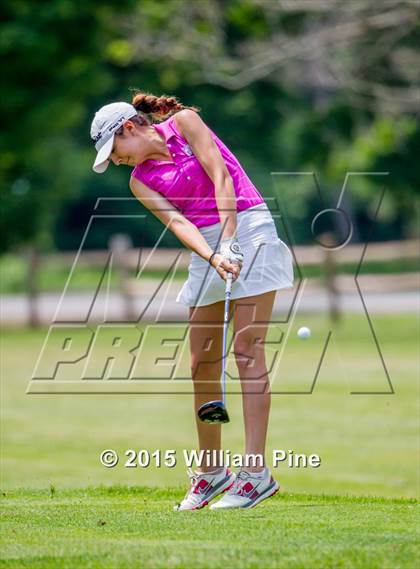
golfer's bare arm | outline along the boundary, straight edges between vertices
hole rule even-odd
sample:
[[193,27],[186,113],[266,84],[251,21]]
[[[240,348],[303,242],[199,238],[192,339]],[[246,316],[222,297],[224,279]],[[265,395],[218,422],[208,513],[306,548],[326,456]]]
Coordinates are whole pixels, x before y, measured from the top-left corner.
[[199,255],[203,258],[208,261],[213,252],[209,245],[193,223],[192,223],[175,208],[166,198],[155,191],[149,188],[132,176],[130,182],[130,188],[135,197],[161,221],[164,225],[168,227],[185,246]]
[[215,197],[222,226],[224,229],[222,237],[225,238],[230,237],[236,234],[237,221],[236,212],[236,196],[232,179],[222,156],[211,135],[210,131],[199,115],[194,111],[189,109],[185,109],[174,115],[174,120],[179,131],[189,144],[198,160],[215,186]]

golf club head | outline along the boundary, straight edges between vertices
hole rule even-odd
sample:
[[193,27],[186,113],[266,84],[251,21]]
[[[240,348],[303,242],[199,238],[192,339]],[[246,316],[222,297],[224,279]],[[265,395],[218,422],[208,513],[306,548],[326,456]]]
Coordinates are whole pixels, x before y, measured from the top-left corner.
[[219,400],[215,400],[206,403],[201,406],[198,411],[198,416],[201,421],[208,423],[226,423],[230,421],[228,413],[223,401]]

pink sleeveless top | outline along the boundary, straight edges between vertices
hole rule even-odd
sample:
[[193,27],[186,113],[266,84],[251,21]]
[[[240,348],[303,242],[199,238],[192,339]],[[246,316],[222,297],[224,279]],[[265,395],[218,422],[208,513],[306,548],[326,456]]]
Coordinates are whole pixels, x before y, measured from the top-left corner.
[[[148,187],[164,196],[177,209],[188,219],[198,227],[208,226],[220,222],[215,195],[214,185],[185,139],[181,135],[176,126],[173,115],[166,120],[153,126],[164,138],[174,161],[168,162],[149,159],[135,167],[131,175]],[[236,157],[217,136],[213,131],[209,129],[213,139],[220,151],[232,179],[235,192],[238,212],[242,211],[264,202],[263,198],[246,174]]]

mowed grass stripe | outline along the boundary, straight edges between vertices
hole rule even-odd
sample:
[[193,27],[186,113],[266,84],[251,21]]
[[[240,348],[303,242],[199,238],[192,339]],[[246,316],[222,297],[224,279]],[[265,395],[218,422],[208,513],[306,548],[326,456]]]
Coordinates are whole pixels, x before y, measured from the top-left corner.
[[198,512],[174,513],[171,508],[184,494],[184,488],[163,489],[112,487],[58,492],[52,499],[46,491],[16,490],[3,496],[2,567],[123,567],[204,567],[267,567],[362,568],[413,567],[416,563],[418,536],[417,502],[413,499],[363,498],[282,493],[252,510],[243,511],[215,512],[205,509]]

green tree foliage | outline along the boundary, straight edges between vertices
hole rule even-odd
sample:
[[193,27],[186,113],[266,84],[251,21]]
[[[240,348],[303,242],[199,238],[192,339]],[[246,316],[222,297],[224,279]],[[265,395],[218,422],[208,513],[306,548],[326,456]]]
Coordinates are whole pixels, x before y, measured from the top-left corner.
[[[89,136],[89,123],[96,108],[113,100],[129,100],[131,86],[155,93],[175,94],[181,101],[201,107],[204,119],[235,152],[265,197],[275,191],[270,171],[314,169],[328,188],[336,188],[348,170],[390,170],[385,221],[389,226],[383,235],[391,239],[409,235],[413,225],[412,197],[418,184],[419,128],[414,119],[418,104],[419,6],[415,1],[389,0],[380,5],[369,2],[342,2],[338,0],[289,1],[249,0],[106,0],[101,2],[74,0],[6,0],[2,4],[3,17],[0,26],[0,50],[7,87],[2,90],[1,104],[4,127],[0,135],[1,215],[2,251],[33,240],[41,247],[77,248],[96,197],[131,197],[128,187],[129,170],[112,168],[102,177],[90,172],[94,154]],[[291,184],[281,189],[291,206],[300,216],[304,228],[313,214],[312,187],[297,189]],[[131,232],[134,241],[151,245],[162,228],[155,219],[142,228],[132,219],[115,230]],[[362,219],[364,200],[378,191],[374,181],[361,185],[354,201],[355,215]],[[101,233],[92,237],[92,247],[105,246]],[[176,245],[176,239],[169,236],[167,244]],[[297,239],[307,239],[306,230]],[[137,213],[143,208],[135,203]]]
[[[111,89],[115,80],[102,57],[103,47],[115,34],[107,23],[117,7],[113,1],[47,0],[40,2],[29,0],[5,0],[2,4],[3,17],[0,29],[0,48],[3,77],[7,78],[7,86],[2,90],[1,111],[4,123],[0,136],[0,167],[2,206],[2,237],[1,246],[3,250],[34,238],[46,246],[52,245],[49,230],[66,196],[76,192],[90,163],[85,151],[86,130],[81,134],[77,130],[85,127],[88,118],[86,102]],[[119,14],[131,5],[128,0],[118,2]]]

